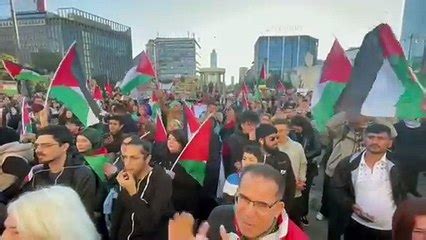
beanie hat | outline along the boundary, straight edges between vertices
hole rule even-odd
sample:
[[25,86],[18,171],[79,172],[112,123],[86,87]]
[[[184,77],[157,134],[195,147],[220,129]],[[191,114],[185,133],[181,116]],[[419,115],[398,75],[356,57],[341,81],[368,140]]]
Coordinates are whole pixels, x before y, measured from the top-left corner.
[[171,135],[180,143],[182,147],[185,147],[188,141],[187,138],[187,134],[185,134],[185,131],[181,129],[176,129],[169,132],[169,135]]
[[12,142],[19,141],[20,139],[20,137],[18,133],[14,130],[8,127],[0,127],[0,146],[4,144],[10,143]]
[[264,138],[272,134],[273,134],[277,133],[277,129],[272,125],[268,124],[261,124],[257,127],[256,132],[256,137],[257,141],[262,138]]
[[89,127],[85,129],[84,129],[81,135],[85,137],[91,142],[93,151],[94,150],[96,150],[102,147],[102,132],[94,128]]

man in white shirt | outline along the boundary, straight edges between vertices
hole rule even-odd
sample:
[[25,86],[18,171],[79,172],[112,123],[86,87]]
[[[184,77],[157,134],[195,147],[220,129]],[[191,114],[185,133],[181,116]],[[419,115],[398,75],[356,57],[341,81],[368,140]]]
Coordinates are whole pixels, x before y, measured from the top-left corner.
[[364,143],[366,150],[360,153],[356,153],[345,159],[337,165],[334,176],[331,181],[331,191],[342,210],[342,214],[347,213],[350,220],[345,232],[345,240],[353,240],[357,239],[370,240],[392,240],[392,217],[397,205],[407,196],[398,174],[397,169],[393,163],[389,158],[387,151],[392,145],[391,130],[387,126],[380,124],[374,124],[366,128],[364,135]]
[[296,181],[296,189],[294,203],[294,212],[289,212],[292,218],[298,218],[294,221],[298,224],[304,220],[302,215],[303,209],[302,191],[305,187],[306,181],[307,161],[304,150],[301,144],[293,140],[288,137],[289,133],[289,122],[284,119],[274,119],[273,123],[278,132],[278,149],[282,152],[286,153],[289,157],[295,177]]

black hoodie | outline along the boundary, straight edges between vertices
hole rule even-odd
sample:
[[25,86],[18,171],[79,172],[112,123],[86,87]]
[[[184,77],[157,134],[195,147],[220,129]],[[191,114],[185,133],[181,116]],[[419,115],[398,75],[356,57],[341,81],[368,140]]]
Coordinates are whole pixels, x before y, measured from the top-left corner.
[[49,165],[44,165],[42,168],[33,170],[33,178],[29,181],[23,189],[27,191],[32,191],[43,187],[55,185],[60,185],[69,186],[78,193],[89,214],[93,217],[95,203],[97,202],[96,189],[96,177],[91,169],[84,165],[84,160],[83,156],[72,150],[67,155],[67,159],[65,163],[64,168],[59,174],[52,174],[49,169]]
[[131,197],[125,189],[121,189],[118,195],[117,203],[113,210],[111,235],[111,239],[116,240],[167,240],[168,232],[168,220],[174,213],[171,201],[172,189],[171,179],[160,166],[154,166],[152,170],[141,182],[138,192]]

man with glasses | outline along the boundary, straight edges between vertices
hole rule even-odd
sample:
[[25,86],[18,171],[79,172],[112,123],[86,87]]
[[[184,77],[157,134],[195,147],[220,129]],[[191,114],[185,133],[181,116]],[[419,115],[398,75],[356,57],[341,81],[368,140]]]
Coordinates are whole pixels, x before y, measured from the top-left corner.
[[294,172],[289,157],[286,153],[282,152],[278,149],[278,133],[277,129],[273,126],[269,124],[260,124],[256,130],[256,134],[257,140],[262,150],[263,154],[263,159],[260,160],[262,163],[271,165],[274,168],[280,172],[284,179],[286,186],[285,194],[283,196],[283,200],[286,205],[286,210],[291,212],[293,199],[294,200],[296,188],[296,182]]
[[124,168],[117,176],[117,181],[120,186],[120,190],[116,205],[113,210],[112,222],[111,239],[120,240],[129,240],[133,239],[144,240],[167,240],[167,227],[168,219],[173,215],[173,209],[171,200],[172,190],[172,181],[161,166],[156,165],[152,167],[149,165],[151,157],[151,151],[152,147],[150,143],[141,139],[137,136],[132,136],[124,139],[121,148],[122,159]]
[[93,216],[93,211],[96,200],[96,178],[91,169],[84,165],[84,159],[75,149],[72,135],[66,127],[61,125],[53,125],[40,129],[38,132],[34,147],[36,156],[41,166],[33,168],[30,174],[31,178],[24,188],[25,190],[32,191],[42,187],[54,185],[62,185],[69,186],[78,193],[89,214]]
[[215,208],[212,212],[208,220],[210,227],[209,234],[209,239],[215,240],[221,239],[220,231],[224,232],[224,228],[228,233],[229,239],[257,239],[261,240],[265,239],[290,240],[304,240],[309,238],[289,219],[285,209],[285,205],[282,199],[286,186],[283,176],[271,166],[263,164],[256,164],[247,167],[243,171],[241,181],[236,196],[235,205],[225,205]]

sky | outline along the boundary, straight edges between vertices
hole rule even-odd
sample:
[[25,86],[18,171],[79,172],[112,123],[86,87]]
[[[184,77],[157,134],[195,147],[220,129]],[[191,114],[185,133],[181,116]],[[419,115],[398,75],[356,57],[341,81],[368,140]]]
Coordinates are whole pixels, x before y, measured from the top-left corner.
[[[264,35],[292,35],[307,34],[319,39],[319,59],[325,59],[335,37],[345,49],[359,46],[366,33],[380,23],[384,22],[390,25],[399,39],[402,16],[403,0],[251,0],[118,0],[47,0],[48,11],[54,11],[61,7],[74,7],[112,20],[131,27],[132,33],[133,57],[145,49],[148,40],[157,37],[185,37],[194,34],[200,45],[201,67],[208,67],[210,63],[210,52],[215,48],[218,55],[218,66],[226,68],[226,82],[230,83],[231,76],[235,76],[237,82],[239,67],[250,67],[254,57],[254,45],[258,37]],[[8,0],[0,0],[0,15],[7,15],[9,10],[7,4]],[[32,2],[34,0],[14,0]]]

